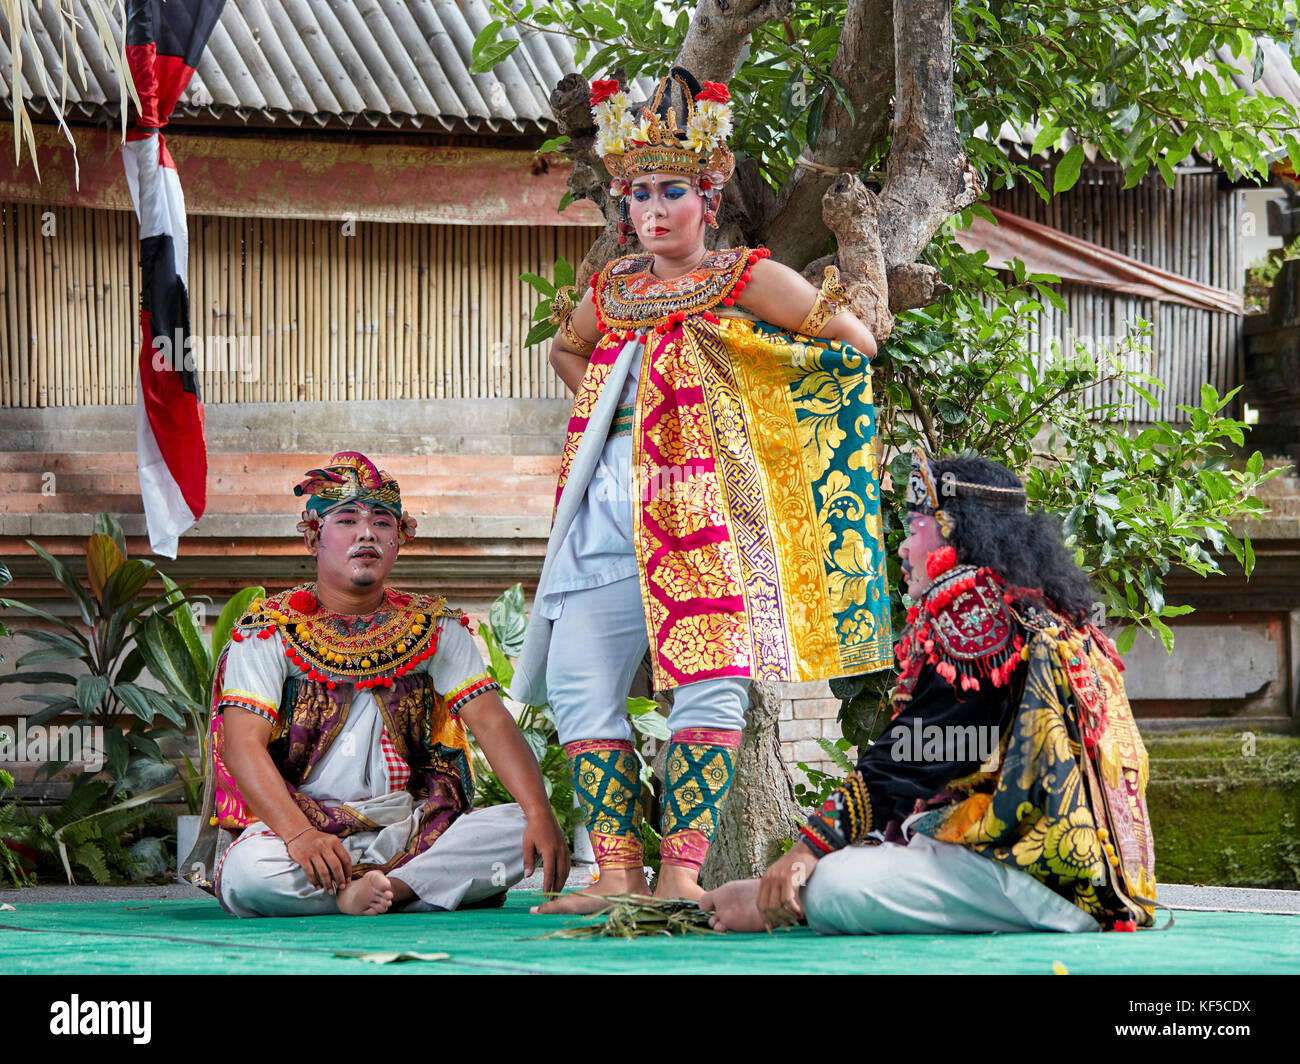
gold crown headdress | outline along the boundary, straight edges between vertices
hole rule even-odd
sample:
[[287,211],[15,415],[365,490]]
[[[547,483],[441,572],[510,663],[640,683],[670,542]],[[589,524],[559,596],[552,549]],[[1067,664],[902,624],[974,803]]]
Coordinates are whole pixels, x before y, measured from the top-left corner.
[[[632,178],[644,173],[674,173],[691,178],[708,205],[732,176],[736,160],[725,142],[733,127],[729,91],[723,83],[705,82],[702,88],[687,70],[675,68],[661,81],[649,106],[642,109],[638,119],[630,113],[627,97],[616,80],[599,80],[592,82],[591,105],[597,128],[595,149],[612,177],[610,193],[621,200],[620,208],[625,208]],[[620,227],[620,244],[625,242],[626,219]],[[705,213],[710,224],[716,226],[712,208]],[[679,106],[685,122],[678,125]]]

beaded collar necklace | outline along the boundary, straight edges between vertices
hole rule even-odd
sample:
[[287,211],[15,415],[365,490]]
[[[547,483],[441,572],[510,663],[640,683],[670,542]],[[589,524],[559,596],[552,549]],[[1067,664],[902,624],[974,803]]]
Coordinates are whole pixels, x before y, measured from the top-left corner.
[[368,615],[342,615],[326,609],[316,596],[316,586],[313,582],[252,603],[232,634],[232,641],[239,642],[246,638],[268,639],[279,633],[286,658],[306,671],[308,678],[333,689],[339,682],[353,684],[359,689],[393,686],[395,679],[408,674],[437,651],[439,618],[456,617],[467,627],[468,618],[448,608],[441,597],[405,594],[386,588],[382,606]]
[[657,278],[651,271],[655,259],[649,254],[626,256],[612,262],[592,276],[590,283],[600,330],[616,339],[630,340],[638,327],[651,327],[662,335],[695,314],[715,324],[718,320],[712,309],[720,305],[731,307],[750,281],[752,265],[771,254],[766,248],[748,249],[743,247],[709,252],[697,266],[683,275],[670,279]]

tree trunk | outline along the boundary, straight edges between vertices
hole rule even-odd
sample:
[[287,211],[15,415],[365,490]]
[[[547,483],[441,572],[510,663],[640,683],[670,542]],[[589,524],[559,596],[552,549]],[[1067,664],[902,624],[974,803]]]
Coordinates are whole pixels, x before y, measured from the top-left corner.
[[793,785],[780,754],[778,734],[779,695],[775,686],[757,681],[751,686],[751,703],[737,758],[731,790],[723,805],[719,827],[702,869],[701,881],[708,890],[728,881],[758,876],[781,855],[783,844],[796,832],[801,813],[794,799]]
[[[710,234],[710,246],[734,246],[765,241],[778,259],[799,271],[825,249],[829,233],[836,237],[838,262],[854,311],[882,342],[892,331],[894,313],[930,303],[947,290],[933,267],[915,261],[944,219],[978,199],[981,184],[963,152],[954,112],[951,0],[849,0],[839,45],[830,73],[846,90],[850,108],[830,89],[824,89],[820,130],[814,147],[806,146],[791,178],[779,194],[765,184],[753,160],[743,160],[724,195],[717,231]],[[769,684],[755,683],[733,784],[701,876],[706,886],[763,872],[797,828],[799,814],[790,777],[780,757],[777,691]],[[701,80],[730,81],[755,28],[786,16],[792,0],[699,0],[677,62]],[[613,210],[600,160],[594,156],[594,134],[585,79],[569,74],[550,99],[561,130],[572,138],[563,150],[574,163],[568,183],[574,198],[591,198],[610,221],[580,267],[579,283],[611,257],[637,250],[637,245],[617,246]],[[891,139],[880,193],[867,189],[856,175],[884,138]],[[828,256],[804,271],[816,285]],[[928,412],[919,408],[918,415],[934,446]]]

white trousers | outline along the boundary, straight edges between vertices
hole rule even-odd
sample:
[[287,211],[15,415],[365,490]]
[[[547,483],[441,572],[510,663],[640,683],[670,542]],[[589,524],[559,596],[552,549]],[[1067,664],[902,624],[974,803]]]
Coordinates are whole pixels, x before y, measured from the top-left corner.
[[[416,896],[402,911],[416,912],[453,909],[482,900],[506,890],[524,877],[522,838],[527,821],[519,804],[506,804],[473,810],[457,818],[431,847],[388,874],[406,884]],[[225,909],[236,916],[296,916],[338,914],[335,896],[311,884],[302,868],[289,856],[285,842],[261,822],[248,826],[226,851],[217,868],[216,895]],[[354,864],[362,860],[380,832],[370,832],[344,836],[341,840]]]
[[809,927],[823,934],[934,933],[976,933],[1046,931],[1075,932],[1100,930],[1097,921],[1029,875],[979,855],[965,847],[915,834],[908,845],[850,846],[819,859],[801,897]]
[[[590,589],[564,593],[558,617],[553,620],[547,663],[546,684],[561,744],[583,739],[632,739],[632,730],[626,710],[628,691],[649,645],[638,577],[631,577]],[[673,732],[687,728],[744,729],[750,679],[742,677],[726,677],[690,683],[674,689],[668,728]]]

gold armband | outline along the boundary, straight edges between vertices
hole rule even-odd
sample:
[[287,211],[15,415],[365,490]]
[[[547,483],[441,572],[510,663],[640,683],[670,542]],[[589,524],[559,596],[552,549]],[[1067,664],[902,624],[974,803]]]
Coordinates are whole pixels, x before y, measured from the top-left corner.
[[558,289],[552,300],[549,321],[558,326],[573,349],[580,353],[586,353],[594,350],[597,342],[585,340],[574,328],[571,319],[576,307],[574,300],[576,290],[575,286],[565,286]]
[[825,268],[823,283],[809,312],[797,331],[805,336],[816,336],[829,320],[841,311],[848,300],[847,293],[840,279],[837,267],[830,265]]

